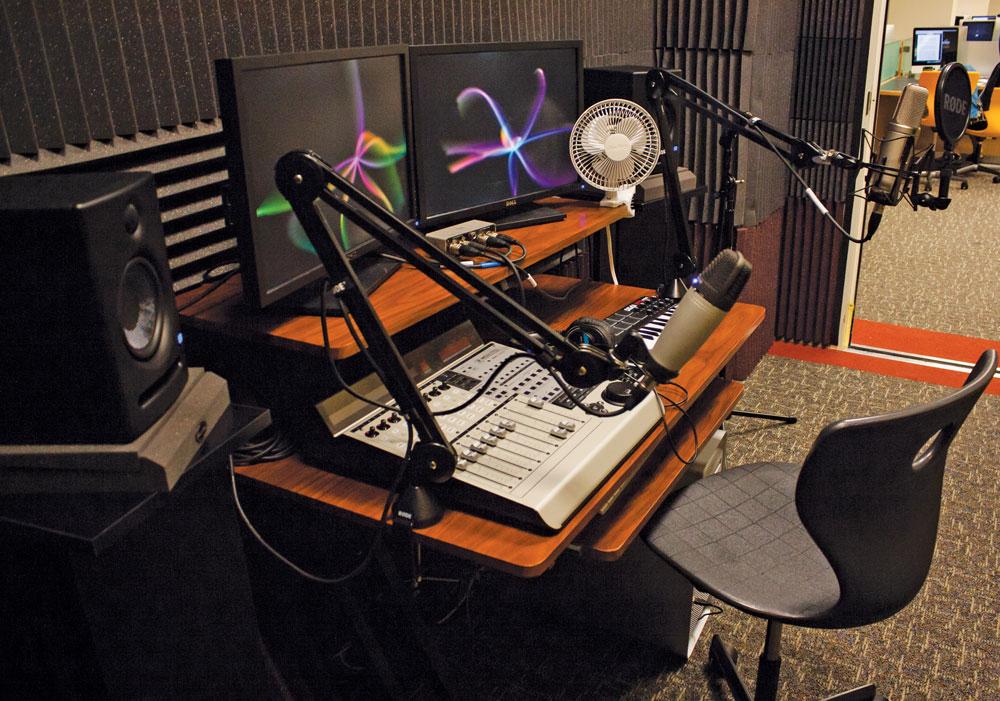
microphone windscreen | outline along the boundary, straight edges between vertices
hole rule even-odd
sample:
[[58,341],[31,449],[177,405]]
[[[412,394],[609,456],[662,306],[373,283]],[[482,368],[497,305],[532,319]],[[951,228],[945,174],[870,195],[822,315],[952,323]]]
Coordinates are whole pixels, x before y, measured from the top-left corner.
[[723,311],[729,311],[737,300],[751,273],[752,267],[742,253],[732,249],[723,249],[703,271],[697,289],[706,300],[714,306]]

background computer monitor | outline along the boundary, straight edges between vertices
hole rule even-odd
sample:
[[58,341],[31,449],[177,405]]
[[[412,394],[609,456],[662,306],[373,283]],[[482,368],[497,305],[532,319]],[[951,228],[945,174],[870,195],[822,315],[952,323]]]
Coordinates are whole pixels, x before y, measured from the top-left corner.
[[[410,184],[407,128],[406,47],[399,46],[374,49],[339,50],[218,60],[216,67],[230,181],[228,222],[235,232],[240,255],[244,297],[253,308],[263,308],[280,301],[303,311],[313,311],[318,301],[313,283],[326,275],[294,213],[276,188],[274,174],[275,161],[291,150],[307,148],[317,152],[340,173],[404,220],[410,217]],[[327,205],[321,205],[329,226],[347,252],[364,285],[371,289],[394,270],[393,263],[377,255],[378,243]]]
[[963,26],[967,27],[967,41],[974,42],[989,42],[993,40],[995,23],[994,19],[984,19],[982,20],[967,20],[963,22]]
[[938,27],[936,28],[914,28],[912,46],[912,65],[918,66],[943,65],[957,60],[958,40],[958,27]]
[[569,134],[582,106],[582,74],[581,43],[577,41],[501,44],[425,46],[410,47],[416,207],[419,227],[428,228],[475,217],[492,220],[543,196],[567,192],[579,181],[569,157]]

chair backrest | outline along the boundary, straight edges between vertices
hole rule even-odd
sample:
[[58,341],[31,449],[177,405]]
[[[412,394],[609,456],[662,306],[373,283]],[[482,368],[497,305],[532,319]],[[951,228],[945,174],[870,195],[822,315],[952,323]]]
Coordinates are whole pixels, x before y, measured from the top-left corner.
[[828,559],[840,583],[840,599],[823,622],[833,628],[863,625],[887,618],[904,607],[919,591],[930,567],[936,540],[945,459],[950,443],[997,369],[997,351],[989,350],[983,353],[960,390],[935,401],[879,416],[844,420],[829,425],[820,433],[802,467],[796,490],[796,507],[804,525]]
[[989,111],[991,103],[993,90],[1000,85],[1000,62],[993,69],[981,94],[980,104],[983,112]]
[[921,121],[922,126],[934,127],[934,98],[938,81],[941,71],[937,70],[925,70],[920,73],[918,79],[919,84],[928,90],[927,107],[927,113]]

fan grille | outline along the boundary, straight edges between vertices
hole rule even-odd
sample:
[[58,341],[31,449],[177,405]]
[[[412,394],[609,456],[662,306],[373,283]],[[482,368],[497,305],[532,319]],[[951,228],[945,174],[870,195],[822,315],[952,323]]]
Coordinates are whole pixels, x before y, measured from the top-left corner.
[[611,99],[594,104],[582,113],[575,123],[569,139],[570,156],[574,167],[582,179],[593,187],[606,191],[614,191],[633,186],[645,179],[657,164],[660,153],[660,138],[656,123],[648,112],[636,103],[621,99]]

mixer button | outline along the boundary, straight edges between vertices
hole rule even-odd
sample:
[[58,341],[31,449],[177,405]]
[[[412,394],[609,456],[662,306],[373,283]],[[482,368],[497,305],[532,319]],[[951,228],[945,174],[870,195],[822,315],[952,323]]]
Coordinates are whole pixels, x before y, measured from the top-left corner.
[[465,459],[460,459],[456,461],[455,469],[459,471],[465,471],[469,465],[469,461]]
[[562,439],[568,437],[568,432],[566,429],[558,427],[554,427],[550,430],[550,434],[555,437]]
[[372,427],[367,430],[364,435],[369,438],[373,438],[379,435],[379,431]]
[[460,457],[464,460],[469,463],[473,463],[477,462],[479,458],[479,454],[472,450],[467,449],[461,453]]
[[489,433],[497,438],[506,438],[508,431],[503,428],[497,427],[492,427],[489,429]]
[[571,421],[565,420],[561,420],[558,424],[559,427],[568,431],[574,431],[576,427],[576,423]]
[[498,423],[501,428],[510,431],[514,431],[517,427],[516,423],[512,420],[508,419],[500,419]]
[[472,450],[478,453],[485,454],[489,446],[484,443],[476,441],[469,446]]
[[540,409],[544,407],[544,401],[541,397],[533,396],[528,399],[527,404],[533,408]]
[[388,418],[388,422],[391,423],[395,423],[400,422],[401,418],[397,413],[393,412]]

